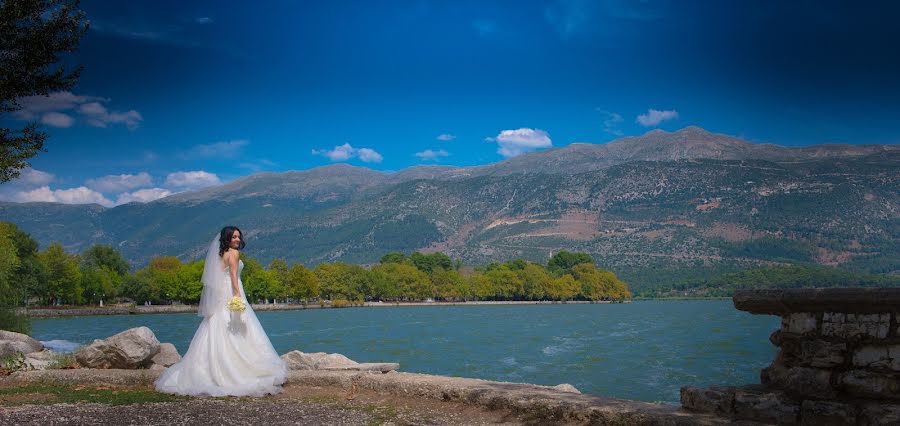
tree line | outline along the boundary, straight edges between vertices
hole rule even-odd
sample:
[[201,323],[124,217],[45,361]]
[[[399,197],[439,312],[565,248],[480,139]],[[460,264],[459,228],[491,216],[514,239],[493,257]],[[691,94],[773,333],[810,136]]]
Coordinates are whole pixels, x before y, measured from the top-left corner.
[[[289,264],[283,259],[275,259],[266,266],[244,253],[240,256],[245,265],[241,277],[247,297],[253,303],[277,301],[304,302],[320,300],[381,301],[391,302],[433,300],[438,301],[507,300],[623,300],[631,297],[628,287],[611,272],[596,267],[588,254],[559,251],[545,265],[518,259],[471,269],[439,252],[429,254],[392,252],[384,255],[378,264],[367,267],[341,262],[324,262],[311,269],[299,263]],[[202,289],[201,279],[205,260],[184,262],[173,256],[156,256],[142,269],[133,271],[118,251],[110,245],[94,245],[81,254],[68,253],[60,243],[52,243],[42,252],[33,238],[9,222],[0,222],[0,292],[4,306],[43,305],[89,305],[127,299],[139,304],[181,303],[192,304],[198,303]]]

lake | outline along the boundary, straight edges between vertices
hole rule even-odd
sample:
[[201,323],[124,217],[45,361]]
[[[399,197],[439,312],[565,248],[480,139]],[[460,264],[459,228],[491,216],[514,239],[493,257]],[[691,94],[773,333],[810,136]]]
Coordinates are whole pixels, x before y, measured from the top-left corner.
[[[736,310],[730,300],[704,301],[640,301],[627,304],[581,304],[382,307],[256,312],[277,351],[282,354],[295,349],[307,352],[339,352],[358,362],[400,362],[401,371],[551,385],[570,383],[584,393],[644,401],[678,403],[680,386],[739,385],[759,382],[759,371],[773,360],[776,349],[767,338],[780,324],[780,317],[756,316]],[[183,355],[201,319],[195,314],[159,314],[155,315],[99,316],[34,319],[32,336],[57,348],[69,348],[137,326],[149,326],[161,342],[172,342]]]

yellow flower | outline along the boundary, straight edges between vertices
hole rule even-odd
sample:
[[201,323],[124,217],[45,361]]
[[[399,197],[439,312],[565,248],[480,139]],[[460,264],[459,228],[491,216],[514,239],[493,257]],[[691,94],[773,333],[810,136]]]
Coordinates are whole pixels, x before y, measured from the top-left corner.
[[240,297],[235,296],[231,300],[227,305],[228,310],[235,312],[243,312],[246,308],[245,304]]

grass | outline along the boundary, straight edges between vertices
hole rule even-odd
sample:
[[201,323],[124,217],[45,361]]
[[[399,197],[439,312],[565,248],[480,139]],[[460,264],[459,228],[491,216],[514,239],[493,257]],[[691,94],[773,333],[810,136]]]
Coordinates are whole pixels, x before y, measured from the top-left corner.
[[44,405],[81,402],[114,405],[125,405],[145,403],[182,401],[191,398],[189,397],[160,393],[151,389],[104,386],[87,386],[50,382],[41,382],[17,387],[0,389],[0,406],[11,406],[29,404]]

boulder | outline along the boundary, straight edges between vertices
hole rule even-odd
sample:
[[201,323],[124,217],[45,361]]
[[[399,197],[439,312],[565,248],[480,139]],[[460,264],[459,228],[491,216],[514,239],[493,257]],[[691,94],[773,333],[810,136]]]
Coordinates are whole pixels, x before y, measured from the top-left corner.
[[43,344],[27,335],[10,331],[0,330],[0,356],[6,356],[14,354],[16,352],[20,352],[24,354],[41,351],[44,349]]
[[18,353],[27,354],[32,352],[30,347],[27,343],[18,341],[0,341],[0,356],[5,357],[14,355]]
[[359,364],[341,354],[334,353],[330,355],[323,352],[313,353],[305,353],[295,350],[285,354],[281,357],[287,365],[289,370],[311,370],[334,369],[342,369],[345,367],[355,366]]
[[120,333],[103,340],[96,340],[89,345],[78,350],[75,355],[79,364],[89,368],[105,368],[132,369],[146,367],[151,364],[151,359],[160,351],[160,344],[152,331],[146,327],[137,327]]
[[43,370],[54,361],[59,354],[50,350],[43,350],[45,351],[33,352],[25,355],[25,360],[33,369],[38,370]]
[[171,343],[162,343],[160,345],[159,352],[150,359],[153,365],[158,365],[164,367],[168,367],[180,361],[181,357],[174,345]]
[[747,391],[739,389],[735,391],[734,400],[734,418],[738,419],[781,424],[794,424],[799,423],[800,405],[786,398],[781,394],[777,392],[767,392]]
[[733,414],[733,410],[735,389],[728,387],[719,387],[701,388],[690,386],[685,386],[680,389],[680,398],[682,406],[687,409],[700,412],[711,413],[728,416]]
[[851,404],[832,401],[826,401],[806,400],[801,403],[801,424],[806,425],[848,425],[857,423],[857,417],[858,409]]
[[552,387],[552,388],[563,392],[581,394],[581,392],[576,388],[573,385],[566,383],[562,384],[560,384]]

